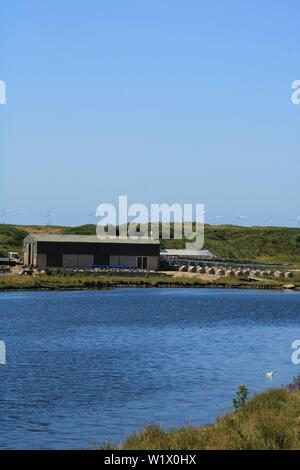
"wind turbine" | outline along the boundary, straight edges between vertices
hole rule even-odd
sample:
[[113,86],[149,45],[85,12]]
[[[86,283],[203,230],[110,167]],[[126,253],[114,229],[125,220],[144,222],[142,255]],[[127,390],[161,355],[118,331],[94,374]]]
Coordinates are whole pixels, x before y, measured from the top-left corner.
[[222,218],[222,216],[220,215],[215,215],[214,218],[215,226],[217,221],[217,220]]
[[246,219],[247,217],[246,215],[242,215],[238,212],[240,211],[237,211],[237,216],[234,222],[234,225],[238,225],[236,224],[242,219]]
[[272,226],[273,224],[273,216],[271,210],[269,213],[269,225]]
[[7,215],[9,212],[13,212],[9,209],[3,209],[2,214],[2,223],[5,224],[6,224],[7,219]]
[[209,211],[209,209],[204,209],[203,214],[203,222],[205,222],[206,216],[206,215]]
[[90,221],[92,225],[95,225],[96,215],[96,209],[92,209],[94,210],[91,210],[88,214],[90,218]]
[[300,214],[299,216],[291,220],[295,221],[299,226],[300,224]]
[[46,226],[51,226],[52,224],[52,219],[53,221],[52,217],[56,215],[55,214],[52,209],[47,209],[46,212]]

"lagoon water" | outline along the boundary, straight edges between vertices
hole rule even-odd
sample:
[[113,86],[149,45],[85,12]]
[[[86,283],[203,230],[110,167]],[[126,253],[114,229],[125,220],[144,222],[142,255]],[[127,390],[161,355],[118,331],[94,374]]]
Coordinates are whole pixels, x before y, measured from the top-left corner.
[[[211,422],[231,409],[232,398],[238,386],[243,383],[250,389],[251,394],[287,383],[300,372],[300,366],[293,365],[291,343],[300,337],[300,293],[234,290],[188,289],[117,289],[109,291],[53,292],[14,292],[0,293],[0,340],[6,341],[7,365],[0,365],[0,448],[38,449],[85,448],[100,446],[109,441],[118,442],[147,423],[157,423],[167,428],[186,424],[199,425]],[[271,382],[265,376],[265,371],[274,370],[274,378]]]

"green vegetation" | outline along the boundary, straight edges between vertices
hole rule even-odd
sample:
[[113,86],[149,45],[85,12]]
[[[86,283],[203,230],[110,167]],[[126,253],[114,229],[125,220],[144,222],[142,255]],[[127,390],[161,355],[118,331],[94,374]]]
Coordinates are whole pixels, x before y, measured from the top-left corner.
[[0,224],[0,253],[6,254],[7,252],[12,251],[22,253],[22,246],[23,240],[27,234],[26,231],[17,228],[9,225]]
[[[220,258],[235,260],[249,260],[264,263],[288,263],[300,265],[300,229],[296,228],[274,227],[251,227],[225,226],[215,226],[205,225],[205,243],[204,247]],[[164,247],[180,248],[184,247],[184,240],[168,240],[163,242]]]
[[249,391],[247,387],[244,385],[240,385],[235,397],[233,399],[233,405],[235,410],[237,411],[245,405],[249,395]]
[[94,235],[96,234],[96,230],[95,225],[89,224],[87,225],[85,225],[77,227],[64,227],[60,233],[64,234],[75,235]]
[[[270,227],[250,227],[226,226],[215,226],[205,225],[205,248],[211,250],[217,257],[235,260],[248,260],[266,263],[291,263],[289,264],[300,266],[300,228]],[[22,253],[22,240],[29,232],[42,233],[83,234],[91,235],[95,233],[95,225],[85,225],[77,227],[17,226],[0,224],[0,252],[15,251]],[[185,244],[184,240],[171,240],[162,240],[162,246],[173,248],[184,248]]]
[[272,227],[247,227],[247,228],[232,226],[221,226],[217,227],[207,226],[205,234],[206,248],[210,250],[216,255],[221,257],[235,260],[240,259],[244,259],[267,263],[288,263],[300,265],[300,229],[296,228]]
[[130,437],[119,447],[108,445],[108,449],[137,450],[256,450],[291,450],[300,449],[300,390],[296,387],[293,391],[286,389],[275,389],[258,395],[233,412],[218,420],[216,424],[200,428],[187,427],[165,431],[160,426],[147,426],[141,431],[136,433]]
[[[254,281],[235,277],[229,278],[224,277],[214,280],[203,280],[196,277],[192,277],[178,276],[174,277],[161,274],[132,276],[113,274],[80,273],[76,272],[72,273],[65,273],[58,270],[54,273],[48,272],[44,274],[31,275],[4,275],[0,276],[0,290],[29,289],[98,289],[118,287],[184,287],[243,288],[272,289],[282,289],[286,282],[278,280]],[[300,290],[300,277],[293,280],[293,285]]]

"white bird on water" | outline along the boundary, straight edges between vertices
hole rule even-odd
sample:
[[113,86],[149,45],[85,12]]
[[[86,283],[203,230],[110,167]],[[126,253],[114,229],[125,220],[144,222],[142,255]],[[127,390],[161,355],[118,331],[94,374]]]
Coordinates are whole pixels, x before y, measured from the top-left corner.
[[267,371],[266,376],[268,379],[272,379],[273,377],[273,371],[269,372],[268,373]]

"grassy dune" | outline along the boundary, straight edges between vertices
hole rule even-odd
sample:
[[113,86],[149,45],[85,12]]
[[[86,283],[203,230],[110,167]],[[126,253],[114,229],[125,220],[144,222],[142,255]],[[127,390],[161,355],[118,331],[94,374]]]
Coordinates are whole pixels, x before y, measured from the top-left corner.
[[175,430],[165,431],[157,426],[148,426],[126,439],[119,448],[108,444],[108,449],[139,450],[169,450],[173,449],[180,450],[275,450],[289,450],[300,449],[300,390],[289,392],[285,389],[277,389],[257,395],[238,411],[229,414],[217,421],[216,424],[200,428],[187,427]]
[[[300,228],[270,227],[252,227],[224,226],[215,226],[205,225],[205,248],[209,249],[218,257],[235,260],[250,260],[259,262],[278,263],[291,263],[289,264],[300,266]],[[95,226],[91,225],[85,225],[77,227],[18,226],[0,224],[0,252],[15,251],[22,253],[22,241],[29,232],[42,233],[81,234],[95,234]],[[183,248],[185,244],[184,240],[162,240],[162,246],[177,248]]]
[[22,254],[23,250],[23,239],[30,233],[34,233],[65,234],[78,234],[95,235],[95,226],[91,225],[85,225],[78,227],[50,226],[39,226],[35,225],[21,226],[16,225],[0,224],[0,252],[5,253],[9,251],[15,251]]
[[259,262],[276,263],[284,263],[284,262],[300,264],[300,229],[296,228],[256,227],[251,227],[247,228],[230,226],[218,227],[214,227],[208,226],[205,233],[206,247],[218,256],[225,258],[254,260]]

